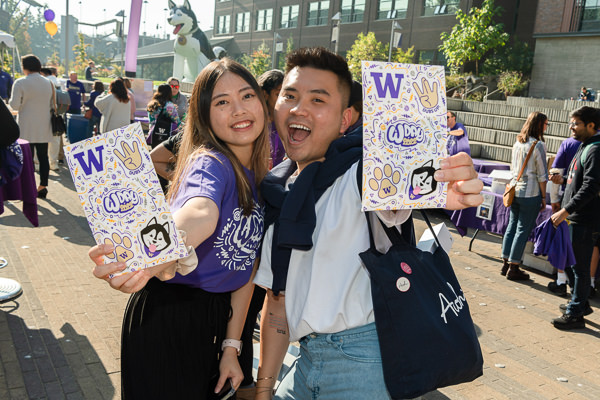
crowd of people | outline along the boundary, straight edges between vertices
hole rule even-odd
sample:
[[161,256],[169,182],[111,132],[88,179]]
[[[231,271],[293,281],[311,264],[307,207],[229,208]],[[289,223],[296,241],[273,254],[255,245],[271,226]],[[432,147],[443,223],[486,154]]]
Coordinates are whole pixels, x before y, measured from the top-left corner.
[[[112,277],[127,267],[123,261],[106,263],[106,257],[115,251],[114,245],[100,244],[88,250],[94,265],[93,274],[114,289],[131,295],[124,314],[121,348],[122,398],[210,398],[229,385],[237,390],[237,399],[365,399],[390,399],[384,379],[368,274],[357,255],[370,247],[368,224],[361,210],[361,194],[357,185],[362,145],[362,87],[352,80],[346,60],[325,48],[301,48],[287,55],[285,71],[271,70],[256,78],[244,66],[228,58],[211,62],[196,78],[189,102],[174,76],[158,87],[147,107],[152,161],[160,178],[176,225],[191,252],[186,259]],[[600,110],[584,106],[572,113],[569,127],[578,146],[565,147],[572,160],[556,157],[549,176],[544,135],[549,123],[546,114],[531,112],[513,147],[511,169],[516,192],[502,246],[502,274],[513,281],[530,279],[521,268],[524,249],[540,209],[544,209],[547,179],[565,188],[562,200],[552,197],[552,224],[557,227],[567,218],[577,264],[567,265],[550,290],[569,283],[573,292],[562,316],[552,321],[556,329],[584,328],[593,283],[589,273],[600,238],[600,196]],[[48,146],[53,140],[49,109],[56,108],[57,81],[41,76],[42,64],[30,54],[21,59],[26,76],[15,81],[8,104],[18,112],[17,124],[39,160],[38,198],[46,198],[50,165]],[[78,114],[89,108],[88,134],[103,133],[129,124],[134,120],[135,98],[128,79],[114,78],[105,94],[104,84],[96,79],[89,94],[73,72],[65,84],[70,99],[67,113]],[[448,111],[448,155],[434,175],[438,182],[448,182],[447,209],[454,210],[481,205],[483,185],[473,167],[466,128]],[[370,212],[376,248],[384,253],[391,245],[377,219],[398,230],[412,217],[410,210]],[[300,342],[300,357],[279,385],[275,387],[289,342]],[[261,309],[258,377],[252,378],[252,335]],[[94,64],[90,61],[85,76],[93,78]]]

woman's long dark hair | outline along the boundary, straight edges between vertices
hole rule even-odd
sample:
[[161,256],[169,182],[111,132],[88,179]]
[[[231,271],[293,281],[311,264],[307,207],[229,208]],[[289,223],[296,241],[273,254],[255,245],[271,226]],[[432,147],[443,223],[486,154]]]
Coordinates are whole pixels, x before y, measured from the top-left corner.
[[94,91],[101,92],[101,94],[105,90],[103,82],[99,80],[97,80],[94,82],[93,89]]
[[210,116],[211,102],[215,86],[221,77],[227,72],[237,75],[250,85],[262,103],[265,123],[262,132],[255,141],[251,159],[250,169],[254,172],[255,182],[257,186],[266,174],[268,169],[269,147],[268,118],[265,100],[261,89],[252,75],[244,66],[228,58],[212,62],[202,70],[195,82],[190,100],[187,119],[177,159],[172,187],[168,192],[167,196],[170,200],[177,194],[188,167],[193,159],[199,155],[213,150],[225,155],[233,166],[238,190],[238,199],[244,215],[250,215],[254,207],[254,197],[251,185],[240,161],[224,142],[215,135],[211,125]]
[[517,136],[517,140],[521,143],[526,143],[529,137],[533,137],[537,140],[544,141],[544,127],[545,123],[548,119],[546,115],[540,112],[533,112],[529,114],[529,115],[519,134]]
[[123,103],[128,103],[129,101],[127,90],[122,80],[118,79],[114,79],[110,84],[109,89],[110,91],[117,100]]
[[148,104],[147,109],[148,112],[153,112],[160,107],[164,107],[167,102],[172,100],[172,93],[170,85],[166,84],[162,84],[158,86],[158,87],[151,100]]

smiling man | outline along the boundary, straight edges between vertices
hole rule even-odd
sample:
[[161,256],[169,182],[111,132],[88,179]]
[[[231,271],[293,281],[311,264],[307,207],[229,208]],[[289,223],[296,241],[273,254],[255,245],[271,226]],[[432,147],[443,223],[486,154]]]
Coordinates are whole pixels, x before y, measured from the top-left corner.
[[[268,289],[261,320],[261,351],[257,383],[256,400],[270,399],[289,341],[301,341],[300,357],[277,389],[276,399],[339,399],[390,399],[383,378],[379,345],[375,328],[369,276],[357,254],[369,248],[369,237],[366,219],[361,211],[361,196],[357,183],[357,175],[362,152],[362,133],[359,129],[343,137],[352,119],[349,104],[351,79],[346,60],[323,48],[304,48],[292,52],[287,59],[286,74],[276,106],[274,120],[289,159],[276,166],[262,183],[261,190],[267,206],[265,222],[268,227],[264,238],[260,264],[255,283]],[[442,170],[436,172],[436,180],[449,182],[447,207],[457,209],[481,204],[481,185],[468,154],[460,154],[442,161]],[[410,210],[372,214],[373,222],[378,216],[389,226],[398,227],[410,218]],[[384,240],[375,240],[380,251],[386,251],[390,244]],[[374,223],[375,237],[379,238],[384,229]]]
[[[573,138],[582,143],[570,165],[566,178],[566,185],[561,209],[552,215],[552,223],[557,226],[566,219],[570,221],[569,228],[576,264],[565,268],[572,290],[572,296],[570,302],[560,307],[564,314],[551,322],[555,327],[562,330],[584,328],[585,324],[584,316],[592,312],[588,300],[591,285],[590,272],[590,267],[593,248],[600,236],[600,175],[600,109],[585,106],[572,112],[569,126]],[[564,183],[561,178],[559,184]]]

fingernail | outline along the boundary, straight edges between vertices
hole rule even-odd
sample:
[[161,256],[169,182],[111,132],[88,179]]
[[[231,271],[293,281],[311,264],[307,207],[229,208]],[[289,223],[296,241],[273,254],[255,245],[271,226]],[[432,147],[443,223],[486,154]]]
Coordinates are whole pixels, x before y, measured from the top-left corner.
[[448,168],[450,165],[448,161],[444,159],[440,163],[440,168]]
[[112,245],[105,245],[105,251],[111,252],[114,251],[114,246]]
[[443,171],[439,170],[436,170],[434,174],[434,178],[439,181],[440,180],[444,179],[444,175],[445,175]]
[[117,264],[118,268],[122,270],[126,268],[127,267],[126,263],[122,262],[118,262]]

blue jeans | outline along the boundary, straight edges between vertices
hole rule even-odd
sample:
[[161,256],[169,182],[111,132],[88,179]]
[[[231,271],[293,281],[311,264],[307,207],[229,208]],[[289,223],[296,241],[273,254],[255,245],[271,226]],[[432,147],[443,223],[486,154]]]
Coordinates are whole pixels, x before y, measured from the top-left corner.
[[535,222],[541,208],[541,196],[533,197],[515,197],[511,206],[509,222],[502,243],[502,257],[509,260],[509,262],[517,264],[521,263],[525,247],[529,236],[535,225]]
[[91,137],[93,136],[93,132],[94,126],[98,126],[98,133],[100,133],[99,125],[101,117],[98,117],[94,115],[92,115],[92,116],[88,121],[87,133],[87,137]]
[[300,339],[300,352],[296,361],[282,381],[276,392],[274,399],[299,400],[365,400],[390,400],[384,381],[378,338],[374,323],[333,334],[312,334]]
[[575,223],[570,223],[569,228],[576,264],[565,268],[565,272],[568,276],[572,292],[572,296],[567,308],[567,314],[577,317],[583,315],[590,292],[591,281],[590,272],[590,267],[593,248],[600,234],[598,227],[587,226]]

